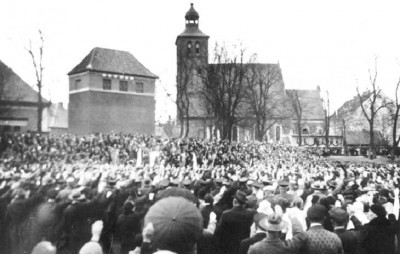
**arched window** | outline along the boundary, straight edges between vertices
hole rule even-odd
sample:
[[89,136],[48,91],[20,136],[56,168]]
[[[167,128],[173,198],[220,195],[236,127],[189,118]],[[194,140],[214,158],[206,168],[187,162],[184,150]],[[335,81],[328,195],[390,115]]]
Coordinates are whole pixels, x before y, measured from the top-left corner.
[[192,43],[191,41],[188,41],[187,46],[187,54],[189,55],[191,53]]
[[195,44],[195,50],[197,56],[200,52],[200,44],[201,43],[197,42]]
[[302,130],[302,134],[309,134],[309,132],[308,128],[303,128]]

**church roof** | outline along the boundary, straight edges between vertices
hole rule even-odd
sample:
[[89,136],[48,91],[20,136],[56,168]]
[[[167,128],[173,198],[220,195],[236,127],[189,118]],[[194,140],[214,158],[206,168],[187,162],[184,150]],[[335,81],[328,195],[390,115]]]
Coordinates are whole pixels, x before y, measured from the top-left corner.
[[[28,84],[23,80],[10,68],[4,63],[0,59],[0,91],[4,91],[0,95],[1,96],[0,100],[16,102],[16,101],[21,102],[38,103],[38,92],[36,91]],[[47,103],[48,101],[42,97],[43,103]]]
[[209,38],[209,36],[205,34],[197,27],[186,27],[184,31],[179,35],[178,34],[178,38],[181,37],[202,37]]
[[302,116],[303,120],[315,120],[324,119],[325,115],[322,100],[320,96],[320,92],[318,89],[314,90],[303,90],[293,89],[290,89],[286,90],[287,95],[288,94],[295,92],[297,92],[299,97],[301,98],[302,105],[304,105]]
[[67,74],[71,75],[88,71],[95,71],[104,72],[127,75],[132,75],[143,76],[153,78],[159,78],[151,72],[142,64],[130,53],[126,51],[123,51],[96,47],[76,66]]
[[190,20],[192,20],[199,19],[199,15],[197,11],[195,9],[194,10],[193,3],[191,3],[191,7],[190,8],[187,12],[185,16],[185,19]]

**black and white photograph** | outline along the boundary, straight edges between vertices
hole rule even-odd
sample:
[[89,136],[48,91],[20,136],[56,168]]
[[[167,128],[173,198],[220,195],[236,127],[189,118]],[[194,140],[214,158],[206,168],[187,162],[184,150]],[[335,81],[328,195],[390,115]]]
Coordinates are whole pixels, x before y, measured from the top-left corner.
[[1,0],[0,22],[0,254],[291,254],[400,254],[400,248],[400,39],[400,2],[393,0],[384,1],[258,0],[184,0],[176,1],[154,0]]

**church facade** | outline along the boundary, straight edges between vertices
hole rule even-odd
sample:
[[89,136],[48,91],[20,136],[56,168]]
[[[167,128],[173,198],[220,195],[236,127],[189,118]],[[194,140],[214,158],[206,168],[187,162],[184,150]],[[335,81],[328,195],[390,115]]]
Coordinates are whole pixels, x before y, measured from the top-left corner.
[[[207,104],[200,93],[198,88],[203,85],[202,72],[218,64],[208,62],[209,57],[208,50],[208,41],[210,37],[201,31],[199,27],[199,15],[192,5],[185,15],[185,30],[177,36],[176,42],[177,56],[177,104],[178,120],[189,129],[187,136],[209,139],[219,138],[220,134],[215,116],[207,110]],[[288,91],[285,87],[283,79],[282,71],[279,64],[271,64],[255,64],[257,68],[266,72],[272,69],[277,77],[270,89],[270,95],[272,100],[275,105],[274,109],[266,123],[269,127],[266,133],[264,140],[276,143],[284,143],[297,144],[299,139],[296,116],[289,101]],[[319,88],[312,90],[290,90],[295,91],[302,96],[302,101],[307,101],[307,106],[304,106],[301,118],[302,143],[313,145],[323,140],[324,120],[324,113],[322,100],[319,93]],[[243,111],[242,118],[232,129],[232,140],[252,140],[256,139],[256,119],[254,114]],[[244,110],[250,107],[244,103],[240,107]],[[185,103],[185,101],[189,102],[184,107],[180,106],[179,102]]]
[[[189,102],[186,109],[178,106],[178,119],[181,119],[181,124],[185,124],[187,119],[189,132],[187,137],[196,137],[210,139],[219,138],[220,134],[216,123],[217,119],[207,111],[207,106],[201,95],[197,92],[203,81],[201,72],[213,65],[208,62],[209,57],[208,52],[208,41],[210,37],[201,31],[199,27],[199,15],[192,5],[185,15],[185,30],[177,36],[176,42],[177,56],[177,102],[186,100]],[[275,71],[277,77],[270,89],[273,103],[277,105],[265,124],[270,128],[266,131],[265,140],[271,142],[296,144],[299,140],[297,120],[290,103],[288,93],[295,91],[302,97],[302,101],[307,101],[307,105],[305,104],[301,118],[301,133],[303,144],[313,145],[322,143],[324,138],[324,111],[319,89],[311,90],[286,90],[283,78],[282,71],[279,64],[256,64],[258,68],[266,72],[272,69]],[[232,129],[232,140],[252,140],[256,139],[256,120],[255,115],[244,111],[242,118]],[[242,110],[250,107],[244,103],[241,106]],[[184,86],[181,84],[189,84]]]

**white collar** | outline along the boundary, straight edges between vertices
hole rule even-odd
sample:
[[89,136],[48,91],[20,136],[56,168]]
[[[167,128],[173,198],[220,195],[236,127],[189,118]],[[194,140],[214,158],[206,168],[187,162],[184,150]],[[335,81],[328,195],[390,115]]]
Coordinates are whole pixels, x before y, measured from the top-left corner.
[[322,226],[322,224],[317,222],[314,222],[310,224],[310,227],[317,226]]

